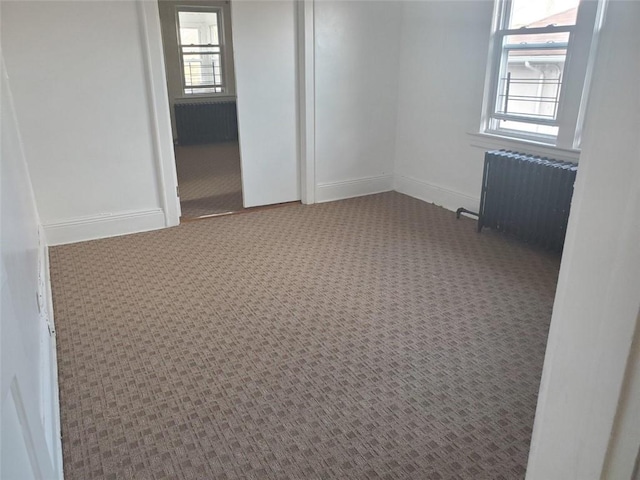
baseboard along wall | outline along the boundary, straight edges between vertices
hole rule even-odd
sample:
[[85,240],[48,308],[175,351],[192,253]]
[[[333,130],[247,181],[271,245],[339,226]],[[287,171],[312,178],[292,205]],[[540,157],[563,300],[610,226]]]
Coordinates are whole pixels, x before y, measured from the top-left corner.
[[340,182],[319,184],[316,187],[316,202],[319,203],[327,202],[390,191],[393,190],[393,175],[380,175],[382,176],[370,177],[354,180]]
[[[410,177],[399,175],[383,175],[339,182],[318,184],[316,188],[316,202],[321,203],[374,194],[394,190],[421,200],[438,205],[453,211],[461,207],[474,211],[478,211],[479,197],[474,197]],[[166,222],[163,209],[150,209],[150,210],[127,212],[79,218],[46,224],[44,228],[49,245],[53,246],[141,232],[165,228]]]
[[469,210],[477,212],[479,208],[480,198],[467,195],[450,189],[426,182],[410,177],[399,175],[394,176],[393,189],[398,192],[442,207],[455,212],[458,208],[463,207]]
[[44,228],[49,245],[53,246],[116,236],[165,228],[166,224],[164,212],[160,209],[150,209],[152,210],[137,211],[78,218],[44,225]]

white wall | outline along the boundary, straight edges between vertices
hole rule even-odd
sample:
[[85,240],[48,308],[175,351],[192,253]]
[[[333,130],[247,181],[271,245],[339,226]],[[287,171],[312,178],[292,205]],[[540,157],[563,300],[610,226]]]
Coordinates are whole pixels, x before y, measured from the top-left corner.
[[235,56],[236,82],[239,136],[242,172],[244,206],[248,207],[300,200],[298,152],[297,101],[296,47],[296,13],[294,0],[278,0],[246,1],[232,2],[232,28]]
[[[16,109],[41,218],[52,243],[61,243],[163,227],[171,223],[167,215],[168,210],[177,206],[167,203],[160,185],[164,179],[170,185],[171,175],[163,177],[157,164],[163,151],[172,149],[171,140],[159,138],[153,103],[153,82],[145,39],[145,22],[141,15],[144,8],[132,1],[60,2],[4,2],[1,22],[2,40],[7,68],[13,80]],[[168,118],[166,95],[162,101]],[[157,87],[166,89],[163,77]]]
[[464,207],[478,211],[483,162],[482,150],[472,146],[468,132],[478,131],[480,120],[493,2],[485,0],[448,2],[444,1],[404,2],[403,14],[396,150],[396,190],[451,208]]
[[0,101],[1,110],[0,197],[0,306],[0,364],[1,368],[0,391],[0,478],[62,478],[62,467],[55,353],[55,339],[50,337],[47,322],[50,308],[44,239],[39,238],[39,219],[14,113],[8,81],[2,60],[1,92]]
[[636,27],[640,14],[640,2],[614,0],[609,3],[596,64],[589,108],[587,113],[583,144],[547,348],[527,474],[527,480],[600,480],[619,400],[621,389],[640,306],[640,117],[640,30]]
[[318,1],[315,5],[315,84],[316,200],[321,201],[391,190],[396,142],[396,123],[401,14],[402,6],[399,2],[341,1]]

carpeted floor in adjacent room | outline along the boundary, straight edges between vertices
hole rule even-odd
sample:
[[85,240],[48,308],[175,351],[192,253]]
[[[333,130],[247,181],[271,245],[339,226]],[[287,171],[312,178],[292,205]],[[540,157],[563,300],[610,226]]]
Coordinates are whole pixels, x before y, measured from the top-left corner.
[[487,231],[477,235],[472,219],[456,220],[453,213],[397,193],[382,194],[311,206],[297,205],[188,223],[172,229],[51,248],[51,267],[57,332],[65,478],[73,479],[520,479],[524,474],[559,262],[558,257]]
[[182,217],[188,219],[214,214],[236,212],[243,209],[241,170],[239,147],[237,142],[187,146],[175,146],[176,162]]

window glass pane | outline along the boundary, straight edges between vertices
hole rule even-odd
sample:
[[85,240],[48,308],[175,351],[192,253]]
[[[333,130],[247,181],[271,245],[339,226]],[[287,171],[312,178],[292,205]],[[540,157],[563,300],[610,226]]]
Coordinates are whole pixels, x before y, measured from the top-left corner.
[[559,127],[555,126],[541,125],[523,122],[520,122],[508,120],[497,120],[494,129],[501,130],[507,132],[511,131],[517,133],[523,133],[527,134],[551,136],[555,137],[557,136]]
[[577,11],[579,0],[513,0],[512,3],[510,20],[507,27],[511,29],[525,27],[544,27],[551,24],[559,26],[566,25],[573,25],[576,23]]
[[219,53],[183,53],[183,58],[185,85],[185,88],[197,86],[222,86],[221,58]]
[[178,11],[178,19],[180,31],[180,45],[201,44],[211,44],[218,45],[220,42],[219,35],[218,14],[214,12]]
[[181,45],[196,44],[200,44],[199,33],[198,28],[193,28],[182,27],[180,30]]
[[502,66],[498,84],[496,107],[496,113],[522,116],[547,120],[555,120],[557,115],[569,33],[563,33],[528,35],[513,35],[505,37],[503,45]]

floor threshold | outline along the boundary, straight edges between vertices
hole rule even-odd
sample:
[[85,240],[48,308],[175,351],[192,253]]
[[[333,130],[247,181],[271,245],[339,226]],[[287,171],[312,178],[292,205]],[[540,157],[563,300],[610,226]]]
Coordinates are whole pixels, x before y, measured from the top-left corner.
[[203,220],[220,217],[250,213],[278,208],[291,205],[301,204],[301,201],[294,201],[290,202],[286,202],[269,205],[252,207],[240,210],[228,212],[217,213],[204,215],[196,217],[188,218],[181,218],[179,223],[186,223]]

